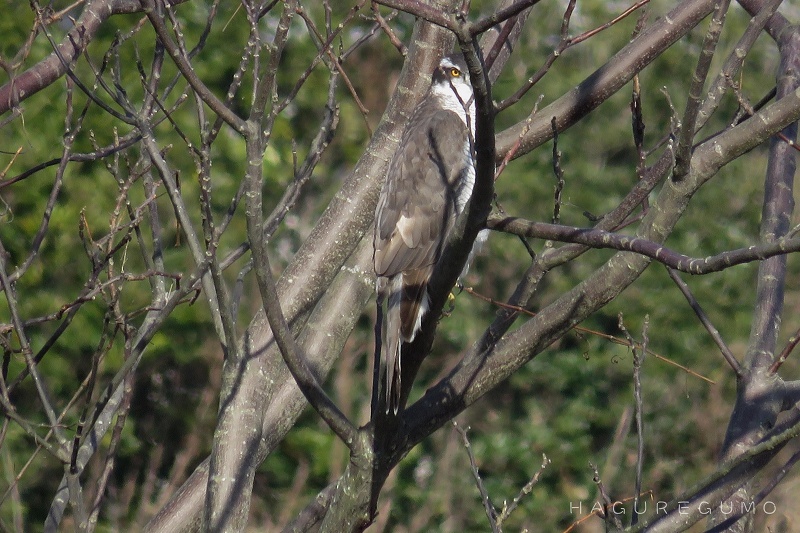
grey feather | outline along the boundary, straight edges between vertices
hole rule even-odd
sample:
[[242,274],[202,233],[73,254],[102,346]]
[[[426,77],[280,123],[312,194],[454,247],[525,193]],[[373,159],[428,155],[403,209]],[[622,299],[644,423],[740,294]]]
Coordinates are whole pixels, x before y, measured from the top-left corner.
[[474,161],[472,155],[472,140],[474,136],[474,109],[470,96],[472,91],[466,78],[466,68],[461,57],[451,56],[443,59],[433,76],[431,88],[413,114],[389,165],[387,175],[376,210],[374,241],[374,268],[379,279],[380,301],[385,301],[387,306],[382,332],[382,352],[386,369],[387,409],[398,410],[401,395],[400,382],[402,344],[413,342],[427,308],[427,285],[458,214],[463,210],[471,194],[474,178]]

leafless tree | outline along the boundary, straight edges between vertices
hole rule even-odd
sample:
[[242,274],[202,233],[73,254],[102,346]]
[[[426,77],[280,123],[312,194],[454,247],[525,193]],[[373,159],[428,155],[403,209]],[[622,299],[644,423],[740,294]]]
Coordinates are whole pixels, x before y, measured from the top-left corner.
[[[600,37],[603,29],[647,9],[645,1],[633,4],[616,19],[576,36],[570,25],[576,1],[566,6],[552,54],[508,98],[497,102],[490,90],[537,19],[537,0],[516,0],[470,9],[461,1],[359,0],[340,8],[333,3],[242,1],[231,21],[221,19],[219,1],[208,6],[204,31],[194,43],[184,36],[184,10],[198,10],[197,2],[153,0],[84,0],[62,9],[32,1],[35,24],[14,58],[1,58],[7,81],[0,88],[1,127],[19,125],[39,92],[62,82],[67,109],[60,153],[40,155],[41,164],[17,172],[15,150],[0,179],[0,194],[13,210],[12,194],[40,172],[55,169],[39,225],[24,257],[12,257],[0,241],[0,276],[8,312],[0,325],[5,356],[0,398],[4,420],[0,440],[11,430],[25,432],[33,448],[63,465],[63,478],[50,506],[45,531],[59,530],[68,515],[81,532],[95,529],[130,408],[142,356],[176,310],[197,301],[210,315],[223,358],[217,358],[219,384],[200,404],[220,394],[211,453],[174,492],[164,492],[147,531],[242,531],[247,525],[256,470],[281,443],[309,404],[350,452],[345,470],[284,529],[288,531],[361,531],[375,521],[382,488],[393,469],[416,446],[611,301],[656,263],[663,263],[717,343],[738,389],[717,471],[654,515],[627,530],[679,531],[709,517],[705,507],[762,500],[798,459],[795,454],[775,476],[764,467],[800,432],[800,382],[781,377],[780,369],[795,345],[779,346],[788,256],[800,250],[793,219],[796,123],[800,116],[800,34],[776,0],[739,0],[752,19],[731,50],[717,47],[731,3],[724,0],[683,0],[659,17],[640,17],[633,39],[583,81],[539,110],[525,96],[571,46]],[[514,291],[452,370],[396,416],[375,409],[369,421],[350,417],[321,387],[374,295],[371,223],[380,186],[409,114],[426,90],[439,56],[455,47],[465,55],[477,100],[476,191],[446,248],[430,285],[431,308],[415,341],[403,348],[403,404],[425,357],[430,354],[438,322],[477,233],[483,228],[549,242],[539,253],[532,253]],[[630,165],[631,186],[624,198],[585,228],[560,224],[558,194],[548,223],[512,216],[493,206],[494,182],[509,164],[549,142],[622,90],[631,92],[632,142],[640,157]],[[386,38],[406,57],[395,91],[364,152],[286,266],[278,273],[276,231],[303,205],[297,201],[313,178],[339,126],[341,100],[362,104],[348,77],[348,58],[372,38]],[[702,259],[664,246],[695,194],[728,164],[769,142],[760,241]],[[81,293],[34,316],[22,312],[19,283],[39,269],[64,269],[65,265],[40,264],[53,213],[75,167],[88,161],[104,164],[110,179],[94,187],[113,191],[115,207],[102,231],[83,218],[76,222],[88,268]],[[679,274],[705,275],[748,262],[759,262],[749,346],[741,358],[728,348]],[[685,97],[657,144],[645,147],[638,74],[693,30],[703,35]],[[53,348],[88,302],[103,301],[102,329],[89,371],[66,406],[57,405],[41,367],[59,356]],[[280,199],[264,198],[265,160],[274,148],[277,123],[290,113],[307,80],[323,71],[327,75],[328,98],[303,146],[295,146],[286,175],[291,176]],[[221,93],[196,68],[208,37],[229,24],[248,24],[248,33]],[[773,94],[752,105],[736,82],[755,39],[765,33],[773,42],[781,63]],[[580,282],[531,314],[535,295],[550,272],[580,260],[588,250],[603,248],[616,252]],[[215,154],[238,142],[246,165],[230,197],[220,197]],[[280,85],[278,75],[298,33],[315,44],[316,55],[289,87]],[[261,303],[245,328],[239,324],[240,279],[254,272]],[[726,94],[738,97],[741,113],[710,134],[698,136]],[[711,518],[716,531],[753,531],[752,514],[716,514]],[[112,21],[121,29],[100,60],[87,50]],[[14,391],[32,383],[41,425],[30,420]],[[403,44],[392,27],[400,12],[417,17],[411,38]],[[155,42],[152,54],[140,54],[135,65],[122,63],[120,49],[137,49],[137,38]],[[107,133],[99,139],[83,125],[90,110],[107,119]],[[179,235],[183,269],[167,259],[166,235]],[[185,193],[187,177],[179,173],[184,157],[196,168],[196,198]],[[520,122],[495,132],[495,113],[517,109]],[[502,520],[485,494],[484,502],[492,529],[500,531]],[[25,61],[43,41],[53,52],[30,65]],[[125,358],[115,367],[105,356],[120,342]],[[647,343],[628,338],[634,353],[646,354]],[[89,475],[86,464],[102,453],[103,464]],[[12,356],[25,361],[18,373],[8,373]],[[557,144],[552,158],[559,180],[560,158]],[[236,221],[243,220],[247,235],[236,234]],[[5,498],[20,497],[11,482]],[[176,117],[190,108],[192,123]]]

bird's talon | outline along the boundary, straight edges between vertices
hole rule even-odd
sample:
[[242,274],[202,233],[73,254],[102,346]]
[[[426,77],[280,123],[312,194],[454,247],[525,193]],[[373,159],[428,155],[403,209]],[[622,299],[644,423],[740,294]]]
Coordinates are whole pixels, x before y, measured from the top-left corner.
[[442,312],[443,316],[449,317],[455,308],[455,301],[456,295],[451,292],[448,294],[447,301],[445,307]]

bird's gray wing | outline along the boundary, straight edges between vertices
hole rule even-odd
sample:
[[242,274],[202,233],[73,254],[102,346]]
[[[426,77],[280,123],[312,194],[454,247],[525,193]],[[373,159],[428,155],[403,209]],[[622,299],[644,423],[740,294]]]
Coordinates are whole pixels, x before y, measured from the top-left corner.
[[421,105],[415,113],[396,153],[390,163],[376,213],[374,243],[375,249],[374,264],[377,275],[389,277],[401,272],[431,266],[437,261],[455,217],[455,200],[457,181],[464,171],[466,160],[464,147],[469,141],[467,128],[455,112],[439,109],[433,110]]

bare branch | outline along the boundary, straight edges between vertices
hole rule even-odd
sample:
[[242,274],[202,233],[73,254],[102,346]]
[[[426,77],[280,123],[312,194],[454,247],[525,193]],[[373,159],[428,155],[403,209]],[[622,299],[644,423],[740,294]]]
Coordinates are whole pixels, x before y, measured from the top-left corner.
[[464,446],[467,452],[470,464],[471,471],[474,478],[480,494],[486,515],[493,533],[500,533],[501,529],[499,525],[497,511],[492,503],[488,493],[479,472],[472,448],[467,435],[468,428],[463,428],[453,419],[453,427],[460,435]]
[[520,489],[519,493],[515,496],[510,504],[504,504],[503,508],[498,518],[498,524],[502,525],[502,524],[518,506],[522,499],[524,497],[530,493],[535,485],[538,484],[544,471],[551,462],[544,453],[542,456],[542,463],[538,470],[524,486]]
[[697,120],[696,129],[698,130],[703,127],[717,108],[724,93],[729,85],[729,80],[735,79],[736,75],[739,73],[750,50],[768,22],[783,0],[773,0],[752,17],[745,31],[726,60],[719,73],[706,92],[706,96],[697,112]]
[[688,527],[695,523],[708,518],[708,509],[716,507],[743,484],[791,440],[800,436],[800,423],[796,416],[786,424],[777,427],[763,441],[749,449],[737,457],[721,464],[716,471],[667,504],[663,512],[631,529],[631,533],[642,531],[665,533]]
[[583,228],[529,221],[514,217],[504,217],[498,214],[492,214],[487,221],[487,226],[491,229],[526,237],[580,244],[599,249],[603,248],[634,252],[659,262],[673,269],[695,275],[700,275],[721,271],[734,266],[800,251],[800,237],[781,238],[775,241],[723,252],[716,255],[703,258],[696,258],[679,253],[658,243],[631,236],[593,228]]
[[717,4],[702,46],[696,68],[693,74],[686,106],[681,125],[676,153],[676,164],[673,176],[673,180],[680,181],[688,173],[691,160],[691,154],[703,89],[709,72],[714,53],[730,2],[730,0],[722,0]]
[[589,462],[589,467],[593,472],[593,481],[596,485],[603,502],[603,513],[601,517],[606,522],[611,524],[618,529],[622,528],[621,522],[618,516],[609,510],[613,509],[616,502],[611,499],[601,478],[597,467],[593,464]]
[[783,363],[787,360],[789,356],[800,341],[800,328],[798,328],[790,337],[780,354],[769,369],[770,373],[776,373],[780,368]]
[[679,276],[677,272],[671,268],[667,268],[668,274],[678,287],[701,322],[719,348],[725,359],[734,372],[737,378],[741,378],[743,374],[742,368],[735,356],[722,338],[718,331],[711,322],[699,303],[692,294],[688,286]]
[[375,3],[383,5],[387,7],[408,13],[425,20],[440,27],[455,31],[457,26],[452,17],[445,13],[440,9],[418,0],[375,0]]
[[184,77],[194,90],[211,109],[231,127],[240,133],[244,133],[244,120],[237,115],[202,82],[178,46],[170,37],[164,21],[163,13],[156,5],[156,0],[142,0],[142,5],[162,44]]
[[473,36],[479,35],[487,31],[491,28],[497,25],[507,21],[517,16],[526,10],[537,4],[541,0],[517,0],[510,4],[499,9],[492,14],[484,18],[473,23],[468,24],[467,31]]
[[0,114],[17,106],[21,102],[51,84],[57,79],[65,74],[70,66],[81,54],[92,40],[102,24],[106,20],[114,13],[115,2],[111,0],[92,0],[84,9],[80,17],[73,28],[58,46],[57,50],[47,58],[18,76],[13,77],[12,81],[0,87]]
[[[520,140],[515,157],[523,156],[550,138],[551,134],[550,118],[556,117],[559,131],[563,131],[589,113],[628,82],[632,77],[683,36],[714,9],[714,0],[684,0],[663,18],[647,28],[634,40],[622,49],[602,67],[596,71],[572,90],[539,112],[530,125],[519,123],[499,133],[497,140],[497,152],[501,156]],[[528,133],[519,135],[526,128]]]

